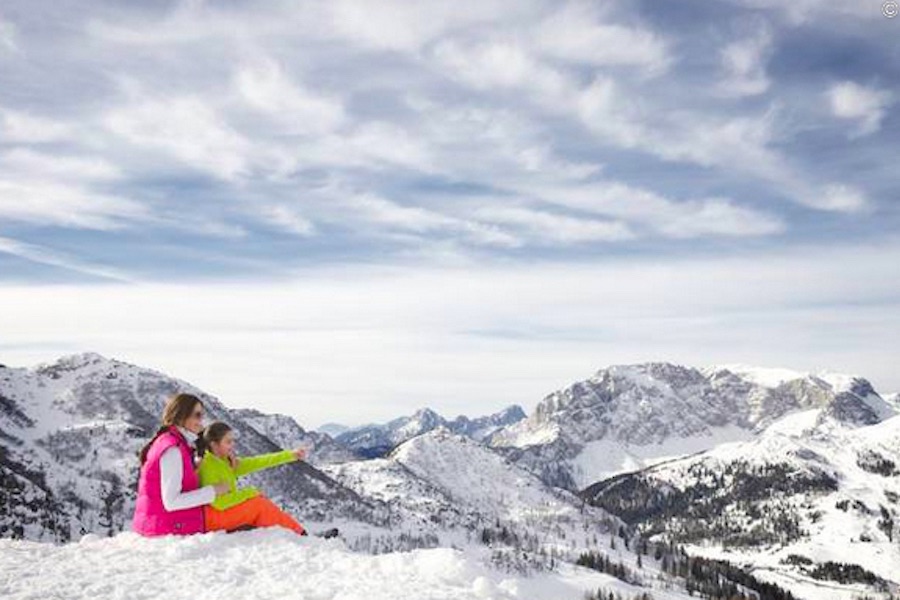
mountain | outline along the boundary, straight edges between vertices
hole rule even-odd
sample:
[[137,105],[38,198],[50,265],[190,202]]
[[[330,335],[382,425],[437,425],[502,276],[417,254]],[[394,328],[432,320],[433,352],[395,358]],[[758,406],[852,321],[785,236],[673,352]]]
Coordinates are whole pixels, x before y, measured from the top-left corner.
[[666,363],[648,363],[635,365],[618,365],[599,370],[593,377],[546,396],[529,417],[499,430],[487,438],[487,443],[550,484],[575,491],[619,473],[637,470],[659,461],[707,450],[725,442],[751,440],[770,423],[787,414],[810,408],[828,407],[842,419],[862,423],[875,423],[898,411],[881,397],[864,378],[827,373],[807,374],[778,369],[759,369],[737,366],[700,369]]
[[440,426],[402,443],[385,457],[322,466],[329,475],[368,500],[389,504],[395,513],[406,515],[406,521],[398,524],[406,538],[415,536],[441,546],[461,547],[486,546],[491,549],[491,562],[519,572],[544,569],[557,563],[575,563],[585,556],[606,557],[614,566],[620,582],[625,581],[632,585],[664,585],[683,590],[685,583],[662,572],[665,554],[670,561],[674,551],[658,546],[656,558],[626,534],[624,521],[588,504],[576,494],[547,485],[533,474],[512,463],[480,442]]
[[399,417],[383,424],[372,424],[350,429],[336,436],[335,441],[349,448],[358,456],[364,458],[372,458],[384,456],[401,443],[439,427],[445,427],[452,431],[481,441],[502,428],[517,422],[525,418],[525,414],[521,407],[514,405],[493,414],[473,419],[461,416],[449,421],[436,412],[428,408],[420,409],[410,416]]
[[350,429],[349,426],[337,423],[326,423],[317,428],[316,431],[320,433],[329,435],[330,437],[334,438],[338,435]]
[[255,429],[259,433],[272,441],[282,448],[291,449],[302,447],[307,448],[307,454],[306,461],[316,466],[322,464],[351,460],[355,457],[347,448],[335,442],[330,435],[314,431],[308,431],[303,428],[290,416],[279,414],[266,414],[254,409],[231,409],[230,414],[239,418]]
[[519,522],[528,519],[540,520],[545,525],[552,522],[577,522],[579,530],[584,520],[599,523],[608,517],[600,510],[584,516],[584,502],[574,494],[548,486],[531,473],[517,466],[479,442],[441,426],[404,442],[383,458],[324,466],[327,473],[362,496],[404,504],[405,513],[419,513],[423,519],[435,522],[441,521],[442,528],[469,527],[491,525],[499,519],[505,522]]
[[870,411],[858,401],[865,397],[845,393],[828,406],[791,413],[772,423],[753,440],[723,444],[703,453],[672,460],[597,482],[581,492],[586,500],[619,516],[650,540],[666,538],[684,544],[689,554],[724,559],[750,566],[757,577],[780,585],[802,597],[832,597],[839,583],[842,595],[899,592],[900,579],[900,415],[869,424]]
[[[863,379],[823,375],[760,382],[761,373],[693,369],[658,363],[614,368],[546,398],[530,418],[517,406],[477,419],[458,417],[450,422],[428,408],[390,422],[348,431],[349,448],[324,433],[307,431],[290,417],[228,407],[182,380],[93,354],[79,354],[30,369],[0,368],[0,538],[67,541],[89,532],[84,544],[67,544],[55,555],[56,546],[0,539],[0,567],[19,564],[26,555],[46,573],[95,549],[125,556],[130,552],[160,555],[127,530],[138,469],[135,453],[155,429],[165,399],[177,390],[193,393],[203,399],[209,418],[227,421],[236,429],[240,454],[304,445],[314,447],[309,460],[254,475],[268,495],[313,527],[339,525],[347,549],[372,555],[439,546],[463,550],[505,573],[541,575],[523,580],[521,597],[541,597],[535,590],[559,572],[578,582],[601,575],[605,592],[620,591],[630,598],[689,598],[703,590],[707,597],[740,597],[741,592],[779,600],[792,598],[743,567],[743,554],[726,562],[700,558],[665,536],[692,515],[659,520],[636,513],[608,478],[598,477],[583,495],[555,485],[548,473],[585,476],[630,468],[635,493],[651,510],[694,471],[676,472],[671,481],[638,478],[652,461],[661,467],[712,453],[723,439],[761,440],[786,425],[773,414],[798,415],[815,408],[811,422],[824,440],[834,438],[843,448],[831,459],[835,472],[853,458],[867,474],[891,479],[896,466],[886,434],[871,437],[870,452],[851,458],[851,431],[872,431],[891,422],[892,410]],[[751,511],[740,487],[729,493],[724,477],[751,481],[750,488],[781,485],[794,494],[796,503],[811,503],[841,484],[839,476],[796,464],[772,467],[721,462],[704,481],[723,490],[722,506]],[[817,574],[843,573],[830,562],[851,556],[845,544],[829,554],[822,549],[786,561],[812,561]],[[837,499],[838,510],[881,511],[873,496],[853,492],[852,484],[845,492],[863,504]],[[278,576],[307,572],[313,577],[355,577],[340,565],[357,564],[335,555],[335,571],[293,568]],[[197,552],[192,540],[172,546],[163,558]],[[814,576],[805,577],[802,598],[819,598],[808,585]],[[853,578],[882,577],[871,570],[852,570]],[[413,555],[394,554],[385,564],[401,564]],[[75,587],[97,585],[80,571]],[[499,593],[472,590],[471,597],[504,597]],[[733,546],[730,530],[711,530]],[[895,490],[887,485],[880,491],[889,503]],[[380,456],[365,460],[347,460],[366,452]],[[692,549],[701,537],[681,537]],[[843,594],[853,587],[840,583],[831,586]],[[777,514],[776,507],[761,505],[762,514]],[[863,530],[888,531],[876,521]],[[766,456],[776,456],[779,446],[772,441]],[[808,448],[796,456],[812,461]],[[221,542],[212,534],[202,545]],[[710,549],[717,541],[701,538]],[[95,538],[116,534],[112,541]],[[872,583],[856,588],[872,591]]]
[[[137,452],[158,427],[163,405],[171,394],[182,391],[195,394],[203,401],[208,419],[227,421],[237,432],[238,451],[247,455],[279,450],[282,439],[271,439],[266,432],[269,421],[246,411],[231,411],[216,399],[189,384],[154,371],[89,353],[67,356],[58,361],[33,368],[0,368],[0,536],[66,541],[87,532],[110,534],[129,527],[139,471]],[[377,518],[372,506],[304,460],[248,477],[249,483],[261,483],[269,496],[303,518],[324,520],[338,515],[351,515],[367,521]],[[279,418],[278,434],[292,431],[289,423]],[[333,452],[326,446],[324,454]]]

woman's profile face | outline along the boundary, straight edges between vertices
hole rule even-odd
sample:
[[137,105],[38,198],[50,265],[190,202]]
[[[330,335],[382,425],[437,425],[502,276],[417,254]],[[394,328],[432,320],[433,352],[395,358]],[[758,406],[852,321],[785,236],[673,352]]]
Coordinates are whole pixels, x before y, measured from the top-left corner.
[[204,413],[202,404],[198,402],[195,405],[192,411],[185,420],[183,427],[194,433],[200,433],[203,428],[202,422]]

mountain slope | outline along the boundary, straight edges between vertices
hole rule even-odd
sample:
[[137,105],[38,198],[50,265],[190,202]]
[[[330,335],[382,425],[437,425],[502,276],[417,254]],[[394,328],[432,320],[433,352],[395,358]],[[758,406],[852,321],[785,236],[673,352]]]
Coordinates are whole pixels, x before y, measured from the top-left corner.
[[560,545],[567,534],[584,549],[591,547],[596,533],[615,531],[620,523],[619,519],[612,519],[604,512],[588,506],[574,494],[548,486],[534,476],[475,440],[440,427],[404,442],[384,458],[322,466],[327,473],[362,496],[388,503],[436,537],[444,537],[446,532],[471,533],[500,525],[538,535],[545,539],[555,538]]
[[[68,540],[85,532],[113,533],[129,527],[138,475],[137,452],[156,430],[165,400],[173,393],[180,391],[196,394],[204,403],[208,418],[227,421],[238,433],[238,451],[247,454],[272,452],[280,446],[216,400],[187,383],[147,369],[92,354],[78,354],[33,369],[0,367],[0,535],[38,539]],[[327,519],[329,515],[346,514],[371,519],[372,507],[305,461],[253,475],[247,483],[262,483],[270,496],[305,519]]]
[[515,465],[479,442],[441,427],[406,441],[384,458],[323,466],[329,474],[364,497],[387,503],[409,518],[403,525],[405,536],[418,535],[433,539],[438,545],[469,548],[481,546],[490,550],[492,563],[508,569],[540,572],[548,568],[568,569],[567,563],[598,561],[594,568],[616,575],[619,584],[629,585],[635,595],[646,592],[655,598],[680,597],[690,585],[683,580],[685,574],[671,567],[680,555],[678,549],[662,544],[643,543],[629,535],[623,522],[601,510],[588,505],[574,494],[546,485],[531,473]]
[[898,412],[882,399],[865,379],[828,374],[811,375],[778,370],[714,367],[704,370],[664,363],[649,363],[637,365],[621,365],[599,370],[593,377],[546,396],[529,417],[492,434],[487,443],[551,484],[575,491],[598,480],[647,466],[659,461],[712,448],[724,442],[750,440],[773,421],[789,413],[811,408],[831,407],[842,419],[871,424]]
[[[689,553],[724,558],[753,566],[755,575],[807,596],[818,586],[831,587],[827,597],[851,597],[852,592],[867,593],[900,589],[900,415],[869,425],[846,421],[846,412],[831,405],[784,416],[751,441],[723,444],[708,451],[597,482],[582,492],[585,498],[630,522],[651,539],[663,537],[687,544]],[[848,564],[861,582],[836,584],[837,563]]]

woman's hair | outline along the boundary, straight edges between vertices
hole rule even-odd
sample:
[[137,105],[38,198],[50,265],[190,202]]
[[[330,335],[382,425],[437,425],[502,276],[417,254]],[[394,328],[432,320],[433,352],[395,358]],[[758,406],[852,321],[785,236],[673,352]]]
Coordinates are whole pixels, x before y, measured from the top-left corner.
[[147,454],[151,446],[156,439],[174,425],[181,425],[190,416],[198,404],[202,406],[202,403],[199,398],[191,394],[185,393],[179,393],[169,398],[164,408],[162,418],[162,424],[149,442],[139,451],[140,463],[142,466],[146,461]]
[[210,448],[211,443],[221,441],[227,433],[233,429],[227,424],[220,421],[215,421],[207,426],[199,435],[196,445],[198,455],[202,457],[206,450]]

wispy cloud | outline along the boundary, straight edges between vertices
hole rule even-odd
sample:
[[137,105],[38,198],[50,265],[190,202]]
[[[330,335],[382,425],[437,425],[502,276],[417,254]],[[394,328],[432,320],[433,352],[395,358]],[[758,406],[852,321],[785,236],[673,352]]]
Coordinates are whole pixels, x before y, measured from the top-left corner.
[[844,81],[832,85],[826,93],[833,113],[836,117],[857,122],[858,128],[852,135],[862,135],[869,134],[879,129],[888,107],[892,101],[891,94],[873,87],[863,86],[851,81]]
[[4,237],[0,237],[0,253],[12,255],[34,263],[56,267],[73,272],[104,280],[113,280],[123,282],[135,282],[134,278],[117,269],[101,265],[89,263],[77,257],[45,247],[27,243]]
[[743,38],[730,43],[721,50],[721,59],[724,77],[719,86],[722,94],[726,96],[749,96],[756,95],[766,92],[772,83],[766,72],[766,62],[771,51],[772,35],[770,27],[764,22],[760,22],[753,33]]

